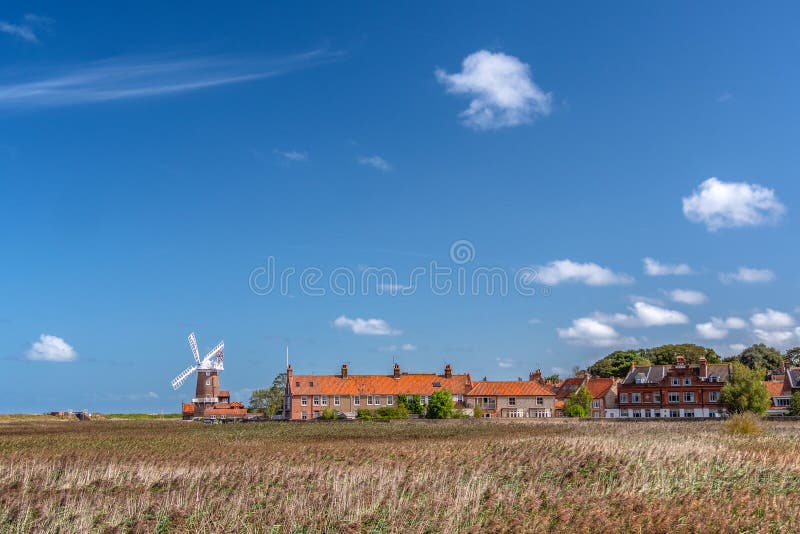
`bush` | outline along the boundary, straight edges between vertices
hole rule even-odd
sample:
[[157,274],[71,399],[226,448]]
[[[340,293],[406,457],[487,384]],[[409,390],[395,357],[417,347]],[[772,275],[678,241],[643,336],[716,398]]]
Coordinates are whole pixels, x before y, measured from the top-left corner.
[[338,413],[332,408],[327,408],[323,410],[321,414],[320,419],[327,420],[336,420],[338,417]]
[[476,418],[482,418],[483,416],[483,412],[480,407],[476,406],[475,406],[473,410],[473,417]]
[[723,430],[729,434],[736,435],[756,435],[762,433],[764,430],[759,417],[750,412],[745,412],[743,413],[735,414],[723,423]]
[[386,406],[375,410],[363,409],[358,409],[356,416],[358,419],[369,420],[377,419],[381,420],[396,419],[404,419],[408,418],[409,413],[407,409],[402,406],[390,407]]
[[432,393],[426,412],[426,418],[433,419],[442,419],[451,418],[453,415],[453,404],[452,395],[446,388]]

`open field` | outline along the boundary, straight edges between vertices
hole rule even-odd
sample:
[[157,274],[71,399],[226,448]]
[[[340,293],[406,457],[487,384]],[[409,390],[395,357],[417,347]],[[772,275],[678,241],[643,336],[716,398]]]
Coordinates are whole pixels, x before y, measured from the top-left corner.
[[718,422],[583,422],[491,423],[483,421],[276,423],[211,426],[174,421],[112,421],[78,422],[10,420],[0,423],[0,532],[491,532],[497,531],[580,532],[800,532],[800,422],[768,422],[766,433],[752,438],[723,435]]

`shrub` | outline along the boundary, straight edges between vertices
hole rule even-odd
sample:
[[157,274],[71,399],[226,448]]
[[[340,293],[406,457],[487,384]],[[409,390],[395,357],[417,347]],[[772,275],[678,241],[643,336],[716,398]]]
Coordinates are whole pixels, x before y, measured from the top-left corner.
[[386,420],[391,419],[404,419],[408,418],[409,413],[407,409],[401,406],[391,407],[382,407],[375,410],[363,409],[358,409],[356,416],[359,419],[369,420],[376,419]]
[[332,408],[327,408],[323,410],[321,414],[320,419],[327,420],[334,420],[338,418],[338,415],[336,411]]
[[723,423],[723,430],[729,434],[736,435],[753,435],[762,433],[764,430],[759,417],[750,412],[745,412],[743,413],[735,414]]
[[721,391],[721,403],[732,413],[752,412],[762,416],[767,410],[770,404],[770,399],[766,387],[762,381],[765,374],[763,369],[752,370],[738,362],[732,362],[732,371]]
[[591,409],[592,398],[586,387],[580,386],[578,390],[570,394],[570,396],[566,399],[564,407],[564,415],[568,417],[579,417],[584,418],[589,416]]
[[473,410],[473,417],[476,418],[482,418],[483,416],[483,412],[481,408],[477,406],[475,406]]
[[426,418],[433,419],[442,419],[451,418],[453,415],[453,404],[452,395],[446,388],[432,393],[426,412]]

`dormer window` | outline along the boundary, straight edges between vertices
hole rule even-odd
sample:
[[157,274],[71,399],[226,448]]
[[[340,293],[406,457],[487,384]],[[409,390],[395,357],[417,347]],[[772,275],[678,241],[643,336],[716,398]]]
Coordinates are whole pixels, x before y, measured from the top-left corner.
[[314,387],[314,381],[310,381],[310,387]]
[[714,383],[719,382],[719,378],[717,375],[713,374],[709,377],[709,381]]
[[296,387],[300,387],[301,384],[300,381],[296,381]]
[[635,379],[635,383],[638,384],[644,384],[646,381],[646,376],[642,373],[640,373],[636,375]]
[[437,381],[438,382],[433,382],[433,387],[437,387],[435,388],[441,387],[441,383]]

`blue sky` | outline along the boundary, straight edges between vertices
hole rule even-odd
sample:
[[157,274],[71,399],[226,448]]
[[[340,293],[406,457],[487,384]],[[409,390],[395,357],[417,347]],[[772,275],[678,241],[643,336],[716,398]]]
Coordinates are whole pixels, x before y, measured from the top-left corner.
[[[194,3],[191,9],[146,2],[122,7],[101,3],[68,7],[60,2],[5,2],[0,10],[0,212],[3,256],[0,280],[0,354],[11,378],[0,412],[82,408],[106,411],[174,411],[191,387],[173,393],[168,382],[192,361],[185,336],[195,330],[202,351],[225,339],[227,360],[221,382],[242,399],[283,369],[286,344],[298,373],[329,373],[347,360],[353,372],[389,372],[393,359],[413,371],[438,371],[446,361],[478,378],[513,379],[539,367],[548,372],[586,364],[617,348],[684,342],[704,343],[727,355],[760,340],[784,348],[800,344],[796,233],[800,126],[796,3],[774,2],[765,8],[742,2],[529,5],[525,3],[408,5],[376,3],[282,5]],[[482,290],[440,295],[425,281],[407,289],[414,268],[430,269],[432,263],[472,277],[477,269],[490,268],[524,284],[501,295]],[[374,268],[393,269],[395,294],[334,294],[329,282],[336,268],[360,277]],[[273,257],[277,271],[319,269],[324,296],[308,295],[295,276],[285,291],[262,292],[250,286]],[[456,241],[466,255],[454,257],[450,253]]]

